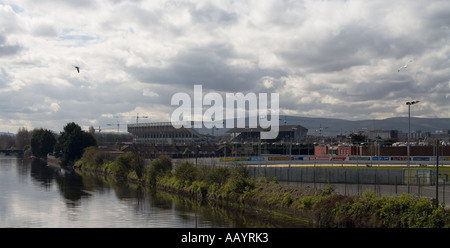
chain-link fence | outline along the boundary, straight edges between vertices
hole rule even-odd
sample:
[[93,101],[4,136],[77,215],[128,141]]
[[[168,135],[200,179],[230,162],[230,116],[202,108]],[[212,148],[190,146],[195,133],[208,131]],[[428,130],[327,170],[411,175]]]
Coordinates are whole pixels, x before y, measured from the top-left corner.
[[330,184],[333,185],[335,192],[344,195],[361,195],[367,190],[371,190],[380,196],[387,195],[399,195],[403,193],[409,193],[435,200],[437,195],[439,202],[444,202],[447,207],[450,207],[450,188],[448,184],[448,175],[440,174],[438,184],[436,188],[436,174],[435,170],[427,168],[382,169],[374,168],[365,169],[351,168],[331,168],[309,167],[250,167],[250,171],[251,175],[257,178],[264,176],[270,181],[275,179],[281,183],[317,189],[322,189]]

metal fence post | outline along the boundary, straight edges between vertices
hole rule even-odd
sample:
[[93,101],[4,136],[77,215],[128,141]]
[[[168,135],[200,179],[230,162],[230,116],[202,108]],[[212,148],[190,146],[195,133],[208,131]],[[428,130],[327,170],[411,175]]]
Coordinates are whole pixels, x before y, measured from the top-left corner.
[[395,195],[398,195],[397,188],[397,176],[395,176]]

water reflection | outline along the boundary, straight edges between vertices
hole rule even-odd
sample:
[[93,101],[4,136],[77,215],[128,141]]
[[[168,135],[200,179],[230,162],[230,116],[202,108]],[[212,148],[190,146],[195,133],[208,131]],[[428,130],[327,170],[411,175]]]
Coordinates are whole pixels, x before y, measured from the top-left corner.
[[72,170],[52,166],[48,166],[47,163],[40,160],[31,160],[31,166],[30,175],[35,181],[39,186],[49,191],[54,184],[58,188],[58,192],[65,198],[70,205],[78,201],[83,197],[89,196],[89,193],[83,190],[83,181],[81,176],[77,174]]
[[311,227],[310,221],[303,219],[273,219],[269,213],[258,215],[255,210],[248,207],[228,205],[213,206],[157,191],[152,191],[145,187],[115,181],[109,178],[85,173],[81,174],[74,171],[48,165],[44,162],[36,160],[31,161],[9,157],[0,157],[0,227],[7,227]]

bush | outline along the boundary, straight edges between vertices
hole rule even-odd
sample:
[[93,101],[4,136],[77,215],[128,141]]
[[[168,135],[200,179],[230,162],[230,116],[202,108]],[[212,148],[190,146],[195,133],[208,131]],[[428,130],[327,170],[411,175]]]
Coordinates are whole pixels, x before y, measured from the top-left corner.
[[249,178],[250,174],[248,167],[246,164],[238,163],[234,163],[231,167],[231,177],[236,178]]
[[107,171],[117,176],[122,177],[127,177],[129,173],[134,171],[135,172],[137,177],[139,178],[142,176],[144,164],[143,160],[136,154],[129,152],[120,155],[120,156],[116,158],[114,162],[109,164],[107,168]]
[[172,161],[170,156],[166,155],[162,155],[159,157],[151,163],[151,166],[154,167],[155,172],[160,175],[167,173],[172,171]]
[[275,177],[273,177],[271,182],[275,184],[278,184],[279,183],[277,177],[273,176]]
[[206,196],[208,191],[208,187],[206,183],[202,181],[201,182],[195,181],[191,184],[190,189],[195,193],[199,193],[204,197]]
[[255,188],[255,181],[251,179],[245,178],[238,178],[232,177],[227,180],[227,182],[224,186],[225,191],[227,194],[232,192],[237,193],[242,193],[247,192],[247,193]]
[[293,202],[292,195],[288,192],[286,192],[283,197],[283,205],[286,206],[290,206]]
[[164,176],[171,175],[170,174],[172,170],[172,161],[170,156],[164,155],[159,156],[156,160],[152,161],[150,165],[146,170],[144,178],[144,181],[152,186],[156,186],[156,182],[158,177],[162,177]]
[[268,183],[269,182],[267,178],[266,178],[264,174],[261,174],[259,177],[258,181],[261,183]]
[[214,167],[214,169],[209,172],[211,173],[209,173],[206,181],[209,183],[216,183],[220,186],[224,185],[229,178],[231,174],[229,168],[224,166],[220,166],[218,167]]
[[382,220],[383,225],[387,227],[406,228],[404,227],[429,228],[443,227],[443,216],[439,208],[435,208],[430,200],[423,198],[419,198],[410,194],[403,194],[398,197],[382,197],[382,203],[378,212],[378,215]]
[[80,160],[83,165],[88,167],[92,169],[98,169],[102,167],[103,165],[107,160],[103,151],[99,150],[97,147],[93,146],[86,148],[81,159]]
[[433,206],[432,202],[427,199],[418,197],[414,195],[404,193],[399,196],[389,196],[377,197],[372,191],[366,191],[362,197],[355,198],[352,202],[348,202],[344,204],[338,204],[333,212],[341,219],[349,220],[353,226],[374,227],[405,228],[439,228],[444,227],[445,223],[448,223],[449,217],[447,213],[442,206],[437,208]]
[[154,167],[152,166],[150,166],[146,171],[144,178],[144,181],[150,185],[152,187],[156,186],[157,176],[157,174]]
[[314,198],[315,197],[310,196],[306,196],[301,199],[301,205],[300,203],[301,208],[307,210],[311,210],[313,207],[315,203]]
[[333,185],[330,184],[328,185],[322,189],[321,193],[321,197],[322,196],[332,195],[334,193],[335,189]]
[[196,167],[193,163],[187,161],[183,161],[177,166],[176,167],[174,173],[175,178],[176,178],[181,181],[190,185],[191,183],[197,179],[198,171]]

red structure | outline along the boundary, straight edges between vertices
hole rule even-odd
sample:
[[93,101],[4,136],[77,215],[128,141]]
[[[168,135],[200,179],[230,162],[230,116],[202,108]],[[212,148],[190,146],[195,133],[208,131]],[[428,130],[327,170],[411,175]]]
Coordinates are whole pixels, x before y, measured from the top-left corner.
[[[398,146],[400,147],[390,146],[371,147],[369,146],[338,146],[336,153],[332,152],[332,148],[325,145],[319,146],[314,146],[316,156],[330,155],[330,153],[340,156],[352,156],[356,155],[365,156],[407,156],[407,146]],[[410,156],[436,156],[436,146],[410,146]],[[440,146],[439,151],[439,156],[450,156],[450,146]]]
[[360,151],[359,147],[355,146],[339,146],[337,149],[339,157],[340,156],[345,156],[360,155]]
[[328,146],[315,146],[314,149],[314,154],[317,156],[324,155],[328,155]]

